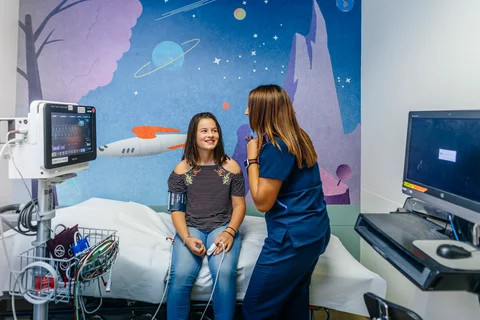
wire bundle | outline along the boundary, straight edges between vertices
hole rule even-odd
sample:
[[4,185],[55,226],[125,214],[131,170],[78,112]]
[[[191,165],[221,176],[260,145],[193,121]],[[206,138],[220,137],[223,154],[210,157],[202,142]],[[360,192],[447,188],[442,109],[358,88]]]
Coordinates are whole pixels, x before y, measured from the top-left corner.
[[106,239],[95,247],[82,257],[77,266],[77,277],[79,281],[89,281],[99,277],[107,272],[113,265],[115,263],[118,252],[118,241],[111,239]]
[[9,227],[16,232],[23,235],[28,236],[35,236],[37,233],[37,223],[34,223],[35,220],[33,215],[37,213],[38,204],[38,200],[34,199],[33,201],[31,200],[22,207],[22,205],[12,205],[0,208],[3,212],[10,211],[20,211],[17,220],[17,226],[15,226],[7,221],[7,220],[0,216],[1,220]]
[[[75,314],[75,319],[79,319],[79,308],[82,312],[82,318],[85,318],[85,313],[91,314],[97,311],[100,307],[102,303],[102,297],[100,287],[100,281],[99,279],[101,276],[104,283],[107,287],[106,291],[110,291],[111,271],[117,260],[119,249],[118,241],[111,238],[108,238],[100,243],[81,257],[76,266],[75,276],[73,280],[73,290]],[[88,282],[97,279],[100,297],[100,304],[95,310],[91,311],[86,310],[85,306],[82,299],[82,289],[81,282]],[[108,272],[110,272],[108,281],[106,284],[102,276]]]
[[17,224],[17,228],[18,228],[17,232],[27,236],[31,236],[36,235],[37,231],[37,223],[33,224],[32,221],[35,219],[32,219],[34,213],[37,213],[38,203],[38,198],[30,201],[21,209]]

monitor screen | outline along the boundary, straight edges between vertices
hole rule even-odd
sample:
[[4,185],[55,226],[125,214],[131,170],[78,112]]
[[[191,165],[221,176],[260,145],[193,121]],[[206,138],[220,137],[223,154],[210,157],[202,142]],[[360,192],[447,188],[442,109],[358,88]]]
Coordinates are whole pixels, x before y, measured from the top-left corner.
[[55,159],[61,158],[67,156],[72,156],[88,152],[92,152],[92,139],[91,114],[68,114],[56,112],[52,112],[51,116],[52,136],[52,158]]
[[44,142],[45,168],[49,169],[96,160],[96,113],[94,107],[63,104],[46,104],[44,111]]
[[414,112],[410,114],[405,163],[403,188],[410,191],[416,191],[417,195],[422,194],[448,202],[461,207],[476,211],[480,208],[480,111],[434,111],[430,112]]

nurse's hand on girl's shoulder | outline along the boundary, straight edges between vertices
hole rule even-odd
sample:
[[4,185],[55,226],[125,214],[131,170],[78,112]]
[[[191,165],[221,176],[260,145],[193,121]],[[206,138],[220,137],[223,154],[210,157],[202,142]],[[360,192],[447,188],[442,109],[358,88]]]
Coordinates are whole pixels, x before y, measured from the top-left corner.
[[204,256],[206,252],[206,250],[205,246],[201,240],[197,238],[192,237],[188,237],[185,241],[185,244],[189,249],[192,253],[200,257]]
[[251,139],[247,144],[247,153],[248,159],[254,159],[257,157],[258,153],[258,138],[253,138],[255,139]]

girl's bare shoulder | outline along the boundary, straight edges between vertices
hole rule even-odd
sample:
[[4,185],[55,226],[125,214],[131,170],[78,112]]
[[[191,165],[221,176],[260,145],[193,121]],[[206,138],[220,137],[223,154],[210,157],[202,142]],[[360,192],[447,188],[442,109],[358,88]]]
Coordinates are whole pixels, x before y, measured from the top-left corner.
[[174,170],[175,173],[180,174],[184,174],[191,170],[193,168],[185,161],[187,160],[183,160],[177,164]]

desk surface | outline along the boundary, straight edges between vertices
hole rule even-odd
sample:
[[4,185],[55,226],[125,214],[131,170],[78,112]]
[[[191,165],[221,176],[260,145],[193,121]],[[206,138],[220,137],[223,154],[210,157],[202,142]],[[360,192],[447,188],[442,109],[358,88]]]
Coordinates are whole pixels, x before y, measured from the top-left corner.
[[461,270],[453,269],[443,266],[412,244],[416,240],[450,240],[445,234],[441,233],[442,227],[419,216],[411,213],[396,213],[392,214],[360,214],[355,227],[360,236],[388,261],[422,290],[462,290],[480,293],[480,270]]
[[412,310],[422,317],[423,320],[441,320],[464,319],[476,319],[475,315],[480,314],[480,304],[478,299],[478,295],[464,291],[426,291],[422,290],[390,263],[385,259],[366,242],[361,237],[361,263],[374,272],[380,275],[387,283],[387,291],[386,298],[387,300]]

